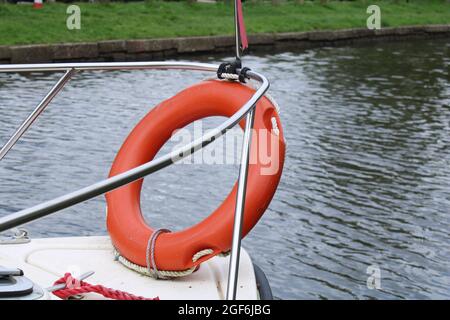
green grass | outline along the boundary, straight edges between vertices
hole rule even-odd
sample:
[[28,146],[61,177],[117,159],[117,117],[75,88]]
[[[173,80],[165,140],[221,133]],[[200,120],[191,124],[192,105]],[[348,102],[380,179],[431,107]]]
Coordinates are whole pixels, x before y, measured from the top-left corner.
[[[164,37],[222,35],[233,33],[233,11],[230,3],[204,4],[197,3],[146,1],[148,2],[94,4],[90,3],[80,3],[81,11],[81,30],[67,30],[66,25],[66,10],[68,5],[59,3],[45,4],[44,9],[34,10],[28,5],[14,5],[0,4],[0,45],[90,41],[113,39],[159,38]],[[269,2],[260,2],[252,3],[248,0],[244,5],[245,19],[249,33],[272,32],[283,32],[366,27],[367,16],[366,9],[369,4],[377,4],[381,7],[382,17],[382,26],[420,25],[425,24],[443,24],[450,23],[450,3],[445,0],[409,0],[375,1],[331,1],[325,5],[318,4],[318,0],[301,5],[294,2],[285,2],[279,5],[273,5]]]

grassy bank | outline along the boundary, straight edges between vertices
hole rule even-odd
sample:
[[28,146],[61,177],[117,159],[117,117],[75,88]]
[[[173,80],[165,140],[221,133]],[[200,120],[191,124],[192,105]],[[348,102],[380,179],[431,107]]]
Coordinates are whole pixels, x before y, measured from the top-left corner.
[[[66,11],[68,4],[46,4],[42,10],[34,10],[28,5],[12,5],[0,4],[0,45],[90,41],[113,39],[128,39],[233,34],[232,6],[228,3],[206,4],[197,3],[146,1],[148,2],[94,4],[90,3],[80,3],[81,11],[81,30],[67,30],[66,25]],[[387,27],[407,25],[436,24],[450,23],[450,4],[445,0],[411,0],[373,1],[331,1],[323,6],[317,0],[313,3],[306,1],[302,5],[297,2],[284,2],[278,5],[273,5],[269,2],[254,2],[248,1],[243,5],[248,33],[269,32],[284,32],[365,27],[368,15],[366,11],[368,4],[377,4],[381,7],[382,19],[382,26]]]

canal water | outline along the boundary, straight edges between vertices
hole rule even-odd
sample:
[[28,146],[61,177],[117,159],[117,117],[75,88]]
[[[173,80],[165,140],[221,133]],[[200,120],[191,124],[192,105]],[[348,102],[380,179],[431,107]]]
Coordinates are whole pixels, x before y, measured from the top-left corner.
[[[281,106],[281,117],[287,141],[287,154],[284,172],[279,188],[267,212],[243,243],[255,261],[267,274],[276,297],[282,299],[355,299],[450,298],[450,42],[446,39],[310,49],[306,51],[244,57],[245,64],[266,75],[272,83],[270,92]],[[130,130],[155,104],[209,75],[189,72],[137,71],[133,72],[99,72],[78,74],[54,101],[25,136],[0,164],[0,217],[5,215],[88,185],[106,177],[115,154]],[[197,164],[174,165],[146,179],[144,183],[142,205],[147,221],[153,226],[179,230],[198,222],[218,206],[234,184],[238,169],[236,164]],[[58,78],[56,73],[0,74],[0,145],[4,142]],[[87,202],[27,225],[33,237],[53,236],[80,236],[106,234],[104,196]],[[211,128],[224,119],[213,118],[203,122],[203,129]],[[202,57],[192,61],[221,62],[216,58]],[[171,150],[168,144],[162,152]]]

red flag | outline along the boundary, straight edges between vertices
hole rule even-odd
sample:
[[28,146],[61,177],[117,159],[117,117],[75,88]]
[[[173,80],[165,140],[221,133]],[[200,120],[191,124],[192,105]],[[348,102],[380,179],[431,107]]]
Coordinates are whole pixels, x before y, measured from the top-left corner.
[[242,3],[241,0],[236,0],[237,13],[238,21],[239,36],[241,44],[242,50],[244,50],[248,48],[248,42],[245,25],[243,15]]

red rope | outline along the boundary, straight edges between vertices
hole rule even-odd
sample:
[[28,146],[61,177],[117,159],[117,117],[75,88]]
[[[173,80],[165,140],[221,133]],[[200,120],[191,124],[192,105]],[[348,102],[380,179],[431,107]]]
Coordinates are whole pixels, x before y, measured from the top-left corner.
[[71,273],[66,273],[63,277],[57,280],[54,285],[62,284],[66,283],[66,288],[52,292],[52,293],[62,299],[67,299],[72,296],[87,293],[96,293],[104,296],[104,297],[116,300],[159,300],[159,297],[153,298],[147,298],[140,296],[136,296],[132,294],[125,292],[105,287],[101,285],[92,285],[83,281],[78,280],[72,277]]

